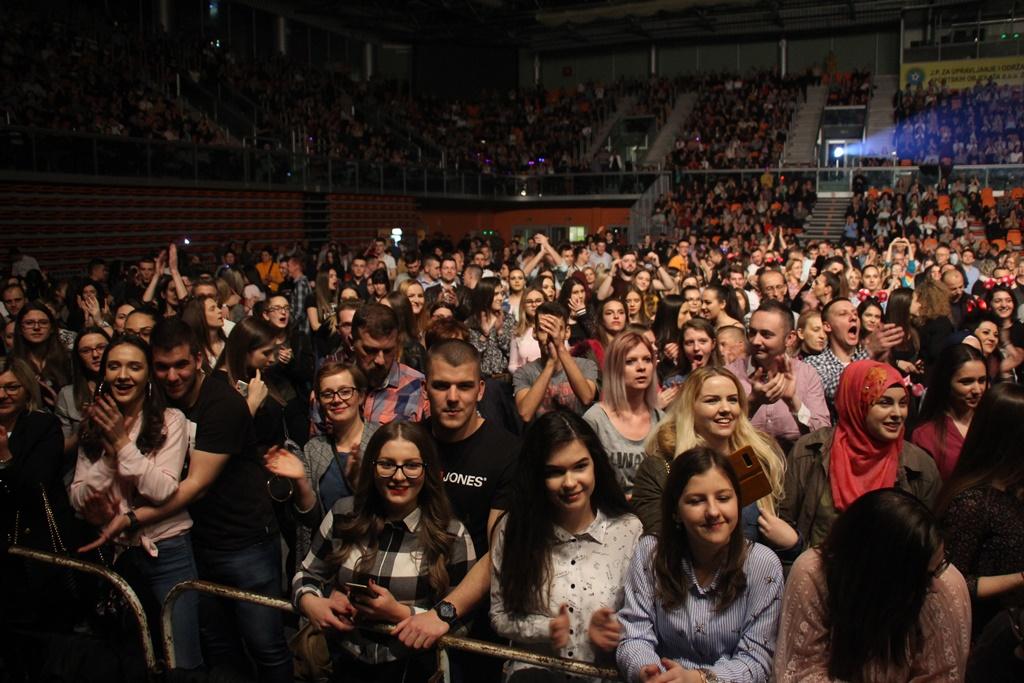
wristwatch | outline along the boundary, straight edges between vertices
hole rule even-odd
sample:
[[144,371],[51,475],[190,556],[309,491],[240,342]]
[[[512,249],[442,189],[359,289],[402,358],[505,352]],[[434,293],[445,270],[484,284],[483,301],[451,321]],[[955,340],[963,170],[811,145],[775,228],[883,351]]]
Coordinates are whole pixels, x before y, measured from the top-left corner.
[[457,611],[454,605],[447,601],[443,600],[433,607],[439,618],[450,626],[458,619]]
[[128,531],[132,532],[136,531],[139,527],[139,521],[134,511],[130,509],[125,513],[129,520],[129,524]]

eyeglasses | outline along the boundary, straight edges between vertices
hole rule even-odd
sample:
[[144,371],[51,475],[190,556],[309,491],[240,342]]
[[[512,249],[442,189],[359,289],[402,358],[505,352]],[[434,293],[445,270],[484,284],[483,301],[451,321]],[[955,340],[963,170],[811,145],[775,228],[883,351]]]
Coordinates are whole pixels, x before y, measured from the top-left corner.
[[948,568],[952,564],[949,558],[944,556],[942,560],[936,569],[930,572],[930,576],[933,578],[939,578]]
[[382,478],[392,478],[398,470],[401,470],[406,479],[413,480],[420,478],[423,474],[425,468],[423,462],[408,462],[400,465],[390,461],[375,460],[374,464],[377,475]]
[[9,383],[0,385],[0,390],[2,390],[8,395],[15,394],[23,389],[23,385],[16,383]]
[[355,387],[341,387],[336,390],[324,390],[319,393],[319,399],[325,403],[329,403],[337,399],[344,401],[348,401],[354,396],[357,391]]
[[38,328],[46,328],[50,326],[49,320],[26,320],[28,319],[22,321],[22,325],[25,327]]
[[545,301],[541,298],[542,299],[527,299],[523,302],[528,305],[539,305],[541,304]]
[[86,355],[101,354],[105,351],[109,344],[101,344],[94,347],[80,347],[78,352],[82,355]]
[[269,313],[284,312],[290,312],[292,308],[288,305],[280,305],[278,306],[272,306],[267,308],[266,311]]

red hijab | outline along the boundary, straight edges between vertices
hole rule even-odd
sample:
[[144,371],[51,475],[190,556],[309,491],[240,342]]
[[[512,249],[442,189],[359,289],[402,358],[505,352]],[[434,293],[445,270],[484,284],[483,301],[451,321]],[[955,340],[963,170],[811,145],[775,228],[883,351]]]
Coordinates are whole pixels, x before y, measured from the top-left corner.
[[832,440],[829,470],[831,491],[836,509],[842,511],[864,494],[874,490],[895,486],[905,427],[901,429],[899,436],[891,441],[877,440],[865,428],[867,411],[890,387],[899,386],[905,389],[900,373],[890,365],[870,360],[861,360],[850,364],[842,373],[835,400],[838,419]]

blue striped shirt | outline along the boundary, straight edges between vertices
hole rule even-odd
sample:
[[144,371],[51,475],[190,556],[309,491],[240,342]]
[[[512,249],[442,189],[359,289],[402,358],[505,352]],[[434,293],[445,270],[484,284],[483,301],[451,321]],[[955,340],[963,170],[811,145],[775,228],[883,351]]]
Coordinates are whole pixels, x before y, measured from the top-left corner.
[[684,559],[682,569],[691,585],[685,604],[667,611],[657,598],[653,565],[656,540],[654,536],[644,536],[638,544],[630,565],[623,609],[617,614],[624,630],[616,654],[619,668],[629,682],[639,681],[641,668],[650,664],[660,664],[661,657],[674,660],[685,668],[706,670],[731,683],[765,682],[769,678],[779,622],[784,581],[780,561],[773,551],[757,543],[750,543],[744,566],[748,588],[722,613],[716,612],[717,576],[706,589],[697,585],[692,565]]

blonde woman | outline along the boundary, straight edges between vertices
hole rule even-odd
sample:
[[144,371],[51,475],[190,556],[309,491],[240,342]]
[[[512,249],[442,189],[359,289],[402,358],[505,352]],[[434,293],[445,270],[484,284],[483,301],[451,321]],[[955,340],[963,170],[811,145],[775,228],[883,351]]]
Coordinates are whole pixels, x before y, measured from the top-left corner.
[[512,373],[528,363],[538,359],[541,355],[540,347],[533,333],[533,329],[536,321],[536,308],[545,301],[545,295],[539,288],[533,287],[524,291],[521,296],[519,311],[515,333],[510,345],[509,372]]
[[603,444],[620,485],[628,499],[631,495],[637,468],[645,456],[644,444],[664,415],[659,408],[654,348],[650,341],[637,331],[627,330],[616,336],[606,350],[601,401],[593,405],[584,413],[583,418],[594,430]]
[[802,540],[793,526],[777,516],[778,505],[783,495],[785,460],[772,439],[754,428],[748,418],[747,394],[734,374],[722,367],[702,367],[691,373],[684,384],[677,400],[672,403],[669,412],[648,439],[646,446],[647,456],[637,469],[633,492],[632,503],[647,532],[657,532],[661,525],[661,499],[671,462],[678,455],[694,447],[706,446],[726,457],[746,445],[752,448],[771,485],[772,493],[755,502],[751,501],[743,509],[743,532],[748,539],[765,544],[778,552],[783,560],[794,560],[803,547]]
[[408,299],[412,311],[413,321],[417,334],[417,341],[422,344],[424,340],[424,334],[431,321],[429,312],[425,303],[425,291],[422,284],[418,281],[413,279],[402,280],[398,287],[398,291]]

